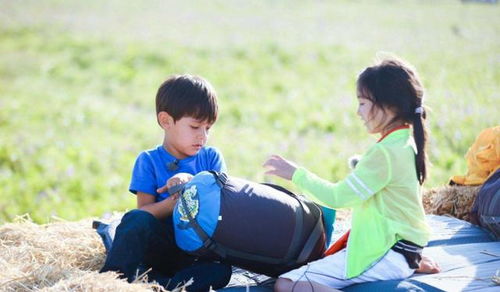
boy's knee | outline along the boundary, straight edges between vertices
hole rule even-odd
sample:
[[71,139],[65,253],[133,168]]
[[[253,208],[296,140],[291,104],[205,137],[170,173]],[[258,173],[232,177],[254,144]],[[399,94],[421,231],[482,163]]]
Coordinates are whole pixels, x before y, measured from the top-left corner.
[[135,209],[128,212],[122,217],[121,224],[132,224],[136,223],[139,225],[146,224],[144,223],[149,224],[157,220],[153,215],[146,211],[144,211],[139,209]]
[[213,288],[215,289],[219,289],[224,287],[229,283],[232,273],[232,268],[230,265],[224,264],[218,264],[213,271],[219,276],[218,279],[217,283],[214,283]]
[[209,274],[204,274],[205,280],[209,279],[210,284],[211,288],[216,290],[225,287],[229,282],[231,278],[232,273],[232,269],[231,265],[220,263],[207,263],[204,265],[200,265],[200,268],[205,269]]
[[275,283],[274,287],[274,291],[279,292],[291,291],[292,289],[293,281],[289,280],[291,279],[282,278],[278,278]]
[[157,219],[151,214],[145,211],[137,209],[135,209],[128,212],[123,216],[121,221],[116,230],[117,234],[127,234],[131,232],[136,233],[151,232],[154,228],[157,223]]

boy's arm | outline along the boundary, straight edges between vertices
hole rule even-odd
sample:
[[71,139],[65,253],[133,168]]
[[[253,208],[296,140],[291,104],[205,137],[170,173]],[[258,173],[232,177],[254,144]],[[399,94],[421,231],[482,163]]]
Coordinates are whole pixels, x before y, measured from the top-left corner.
[[137,192],[137,208],[148,212],[154,216],[158,219],[163,219],[167,217],[172,215],[174,206],[175,206],[178,196],[177,194],[169,196],[169,197],[159,202],[155,202],[155,198],[153,195],[141,192]]
[[[141,192],[137,192],[137,205],[139,209],[146,211],[150,213],[158,219],[162,219],[172,215],[176,202],[178,198],[178,193],[171,195],[165,199],[159,202],[155,202],[155,196],[145,193]],[[193,176],[187,173],[178,173],[169,179],[165,185],[157,189],[157,193],[162,193],[167,192],[170,187],[183,183],[187,183],[191,180]]]

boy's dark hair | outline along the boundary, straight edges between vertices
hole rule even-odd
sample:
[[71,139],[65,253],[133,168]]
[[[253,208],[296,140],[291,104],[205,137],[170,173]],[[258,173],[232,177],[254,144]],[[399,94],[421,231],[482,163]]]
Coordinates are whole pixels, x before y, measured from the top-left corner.
[[426,153],[427,131],[425,127],[424,121],[426,117],[425,110],[417,109],[423,106],[424,89],[416,71],[412,66],[396,58],[390,58],[381,61],[379,64],[367,68],[359,75],[357,83],[358,91],[368,98],[373,102],[374,106],[382,110],[385,108],[394,111],[396,115],[389,125],[398,120],[413,125],[413,134],[417,150],[416,159],[417,178],[422,185],[426,178]]
[[218,115],[217,95],[210,83],[201,77],[186,74],[184,75],[175,75],[168,78],[159,88],[156,97],[156,115],[163,111],[168,113],[174,120],[174,122],[186,116],[210,123],[214,123],[217,119]]

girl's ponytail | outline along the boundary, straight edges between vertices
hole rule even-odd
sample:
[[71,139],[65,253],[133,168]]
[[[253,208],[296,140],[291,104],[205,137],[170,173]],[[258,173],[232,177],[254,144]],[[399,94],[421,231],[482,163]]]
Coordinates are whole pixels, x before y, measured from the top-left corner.
[[427,174],[426,171],[426,161],[427,159],[426,154],[427,132],[424,121],[426,117],[424,107],[420,106],[415,109],[415,112],[413,118],[413,135],[417,149],[417,153],[415,157],[417,175],[420,185],[424,183]]

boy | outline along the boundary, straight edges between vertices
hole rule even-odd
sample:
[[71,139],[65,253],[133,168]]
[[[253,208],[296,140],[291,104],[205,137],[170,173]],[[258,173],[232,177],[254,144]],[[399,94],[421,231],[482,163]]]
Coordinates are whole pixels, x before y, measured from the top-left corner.
[[167,189],[172,186],[189,180],[192,175],[205,170],[226,171],[224,159],[216,148],[205,146],[209,130],[217,119],[218,110],[216,93],[210,84],[200,77],[188,75],[177,75],[169,78],[158,89],[156,100],[157,121],[164,132],[163,144],[153,149],[142,152],[136,160],[129,190],[137,196],[137,208],[125,214],[116,230],[116,235],[101,272],[116,271],[131,282],[139,275],[151,268],[147,279],[155,280],[168,289],[172,289],[185,283],[192,278],[194,282],[185,289],[196,291],[221,288],[228,283],[231,273],[230,266],[217,263],[204,262],[186,254],[177,247],[175,243],[172,220],[172,213],[177,199],[177,195],[169,196]]

